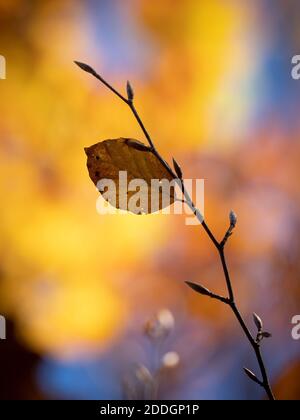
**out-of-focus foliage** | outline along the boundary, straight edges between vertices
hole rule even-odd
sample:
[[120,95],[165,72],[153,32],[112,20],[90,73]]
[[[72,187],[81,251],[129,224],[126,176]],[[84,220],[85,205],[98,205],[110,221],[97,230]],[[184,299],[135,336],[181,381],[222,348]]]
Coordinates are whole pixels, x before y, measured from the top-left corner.
[[161,153],[167,158],[174,156],[183,167],[185,178],[205,178],[205,215],[219,238],[227,227],[229,210],[233,208],[238,215],[238,227],[228,246],[229,259],[238,299],[250,323],[255,310],[274,337],[264,344],[267,363],[273,382],[278,381],[278,393],[288,397],[285,382],[299,399],[299,376],[294,368],[299,358],[299,343],[291,339],[291,317],[299,311],[299,140],[300,83],[290,78],[290,59],[299,49],[298,33],[300,10],[298,2],[274,1],[251,2],[242,0],[164,0],[155,2],[147,0],[61,0],[41,1],[0,0],[0,52],[7,60],[7,80],[0,80],[0,186],[1,190],[0,251],[0,311],[14,322],[19,343],[42,357],[38,378],[46,396],[104,398],[120,396],[121,372],[133,363],[149,364],[151,350],[140,338],[142,323],[162,307],[171,307],[176,320],[171,348],[180,354],[180,370],[161,396],[169,398],[252,398],[263,396],[244,376],[239,367],[246,365],[256,372],[256,366],[231,315],[217,303],[193,294],[184,284],[184,280],[197,281],[213,290],[224,292],[223,278],[211,245],[199,227],[186,226],[181,216],[100,216],[96,211],[97,191],[89,181],[83,148],[104,138],[141,138],[140,130],[126,107],[109,92],[74,66],[73,59],[88,62],[120,89],[126,89],[126,80],[130,79],[134,87],[136,104]]

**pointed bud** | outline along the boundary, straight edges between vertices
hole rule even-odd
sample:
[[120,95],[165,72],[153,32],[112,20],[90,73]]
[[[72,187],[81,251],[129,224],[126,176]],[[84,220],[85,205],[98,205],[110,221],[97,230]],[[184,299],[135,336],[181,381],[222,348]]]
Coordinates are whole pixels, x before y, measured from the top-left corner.
[[237,217],[235,213],[233,213],[235,212],[231,210],[229,215],[230,225],[233,229],[236,226],[237,222]]
[[196,292],[202,294],[202,295],[211,296],[212,294],[208,289],[198,284],[197,284],[187,281],[186,284],[192,289]]
[[256,376],[252,371],[246,368],[244,368],[244,371],[249,378],[255,382],[260,385],[262,385],[261,383]]
[[268,332],[263,332],[262,335],[262,337],[267,338],[271,338],[272,336],[272,334]]
[[134,98],[134,92],[132,87],[129,81],[127,81],[127,87],[126,85],[127,92],[127,96],[129,101],[132,102]]
[[82,69],[82,70],[91,74],[94,75],[96,74],[95,70],[90,66],[84,63],[78,62],[79,61],[74,61],[74,63]]
[[263,327],[263,323],[260,317],[255,313],[253,313],[253,319],[256,326],[259,332],[260,331],[261,331]]
[[181,168],[174,158],[173,159],[173,165],[176,173],[179,179],[182,179],[183,176]]

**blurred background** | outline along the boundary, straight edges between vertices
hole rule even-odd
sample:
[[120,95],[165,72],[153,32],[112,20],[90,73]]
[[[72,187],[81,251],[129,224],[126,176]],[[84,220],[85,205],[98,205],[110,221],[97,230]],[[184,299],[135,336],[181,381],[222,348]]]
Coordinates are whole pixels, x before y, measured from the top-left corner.
[[[225,306],[197,295],[185,286],[185,280],[198,282],[219,293],[225,293],[224,281],[215,250],[200,227],[185,226],[185,216],[150,215],[138,217],[130,215],[99,216],[96,211],[97,192],[88,176],[83,148],[106,138],[131,137],[145,141],[129,110],[100,84],[75,66],[73,60],[87,62],[123,92],[128,78],[136,91],[136,104],[161,153],[169,160],[174,155],[184,168],[185,178],[205,178],[205,215],[208,224],[220,240],[228,225],[228,214],[231,208],[238,214],[238,226],[226,249],[238,302],[251,328],[253,311],[260,315],[274,338],[264,341],[263,350],[274,390],[279,398],[300,398],[300,342],[291,338],[291,318],[299,312],[300,285],[299,230],[300,82],[291,78],[291,57],[300,53],[300,3],[296,0],[184,0],[50,0],[0,0],[0,54],[7,58],[7,79],[0,81],[0,184],[1,188],[0,251],[0,313],[7,318],[7,340],[0,340],[0,399],[108,399],[149,397],[149,383],[154,396],[163,399],[263,399],[265,393],[241,372],[244,365],[258,373],[252,352],[233,316]],[[156,382],[152,390],[153,374]]]

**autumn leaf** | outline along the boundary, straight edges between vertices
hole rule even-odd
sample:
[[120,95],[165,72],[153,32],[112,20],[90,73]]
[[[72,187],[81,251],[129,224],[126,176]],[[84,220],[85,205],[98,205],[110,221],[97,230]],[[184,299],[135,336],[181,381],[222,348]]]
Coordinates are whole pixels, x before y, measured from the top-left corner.
[[[136,214],[143,214],[152,213],[167,207],[174,202],[175,196],[174,186],[175,184],[174,179],[156,156],[152,152],[150,148],[137,140],[124,138],[105,140],[85,149],[87,157],[87,165],[90,177],[106,201],[118,209],[126,210]],[[114,183],[115,189],[112,188]]]

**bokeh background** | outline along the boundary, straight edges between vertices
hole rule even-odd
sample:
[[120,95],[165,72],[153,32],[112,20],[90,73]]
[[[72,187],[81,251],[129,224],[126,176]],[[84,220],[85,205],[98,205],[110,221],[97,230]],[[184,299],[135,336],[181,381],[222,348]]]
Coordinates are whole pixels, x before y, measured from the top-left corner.
[[[224,282],[215,251],[200,227],[185,226],[185,216],[166,215],[132,216],[100,216],[96,211],[97,193],[88,176],[83,148],[106,138],[130,137],[145,141],[129,110],[114,96],[72,63],[74,59],[89,63],[118,88],[124,92],[126,80],[131,80],[136,93],[136,104],[161,153],[169,159],[174,155],[184,168],[185,178],[205,178],[205,213],[207,221],[219,239],[227,228],[229,211],[232,207],[239,216],[238,227],[228,246],[228,258],[239,304],[250,326],[254,310],[262,317],[274,337],[264,343],[264,353],[274,389],[279,398],[300,398],[300,342],[291,338],[292,316],[300,313],[299,202],[299,136],[300,82],[291,78],[291,57],[300,53],[300,3],[296,0],[184,0],[50,0],[0,0],[0,53],[7,59],[7,80],[0,80],[0,183],[1,187],[0,252],[0,313],[7,318],[7,340],[0,342],[0,399],[118,399],[143,395],[143,387],[163,358],[164,364],[156,393],[160,399],[241,399],[264,398],[264,393],[242,373],[242,365],[257,372],[257,366],[249,346],[228,309],[187,289],[184,280],[197,281],[214,290],[225,294]],[[149,319],[151,326],[156,313],[171,330],[166,338],[147,336],[144,326]]]

